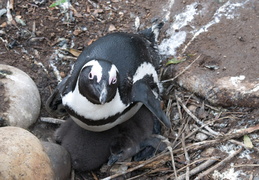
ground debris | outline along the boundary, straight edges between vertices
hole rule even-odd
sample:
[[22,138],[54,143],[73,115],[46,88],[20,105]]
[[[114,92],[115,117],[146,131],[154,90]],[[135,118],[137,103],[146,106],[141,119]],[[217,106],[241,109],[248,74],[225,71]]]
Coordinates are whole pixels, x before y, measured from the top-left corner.
[[[245,98],[246,94],[238,94],[244,98],[243,104],[254,103],[253,109],[235,104],[237,95],[225,98],[216,97],[218,89],[214,88],[211,92],[207,86],[199,86],[204,92],[213,93],[200,99],[201,92],[184,86],[178,86],[187,79],[194,85],[201,84],[201,77],[190,70],[200,68],[198,72],[205,75],[219,76],[239,69],[233,69],[234,63],[238,64],[242,72],[258,71],[258,67],[248,66],[249,62],[258,57],[256,45],[252,40],[259,36],[251,30],[256,23],[252,24],[253,16],[248,15],[239,19],[241,23],[252,22],[247,26],[240,26],[238,30],[234,24],[233,29],[226,29],[226,26],[213,27],[218,34],[214,35],[210,32],[206,32],[206,37],[197,36],[193,42],[191,37],[186,37],[192,41],[188,46],[184,54],[179,55],[181,61],[171,61],[164,70],[163,81],[165,85],[169,84],[169,88],[165,87],[169,99],[164,102],[164,107],[173,124],[170,130],[164,129],[163,136],[167,137],[172,151],[163,152],[148,160],[139,162],[121,162],[116,164],[128,166],[126,172],[112,174],[107,168],[107,172],[96,171],[92,173],[84,173],[74,172],[74,179],[99,179],[104,178],[108,179],[122,176],[133,179],[174,179],[179,178],[192,179],[196,178],[213,179],[214,171],[222,174],[234,166],[235,172],[241,171],[254,177],[258,176],[259,143],[258,139],[259,110],[255,106],[259,104],[253,99]],[[0,18],[0,59],[1,63],[12,65],[21,69],[29,74],[36,83],[41,95],[42,101],[44,103],[59,81],[68,74],[74,61],[83,48],[102,36],[112,31],[136,32],[136,29],[141,30],[149,26],[153,18],[171,18],[166,21],[162,34],[166,39],[168,35],[167,27],[174,24],[174,17],[187,5],[197,2],[193,0],[189,2],[175,2],[177,9],[173,9],[168,1],[134,1],[112,0],[108,1],[84,0],[71,1],[70,9],[66,12],[62,12],[58,8],[48,8],[55,1],[35,0],[11,1],[5,0],[9,2],[9,7],[4,3],[0,2],[1,13]],[[34,134],[38,133],[40,138],[51,136],[58,125],[50,125],[57,120],[51,119],[47,123],[39,120],[36,126],[31,128]],[[243,85],[242,79],[239,75],[232,79],[222,79],[221,83],[232,81],[234,85]],[[203,24],[200,13],[198,21],[182,28],[193,30]],[[208,7],[217,8],[227,3],[213,1]],[[248,148],[242,140],[247,135],[254,147]],[[219,53],[222,61],[211,65],[206,63],[207,60],[214,61]],[[43,104],[40,117],[49,117]],[[252,84],[250,91],[255,94],[259,84]],[[207,9],[200,3],[193,9],[196,13],[199,9]],[[244,49],[235,49],[231,43],[236,44],[241,43]],[[204,17],[208,18],[212,17],[215,11],[209,11]],[[223,34],[230,34],[225,41],[219,41]],[[24,22],[25,26],[15,21],[16,16]],[[219,105],[233,105],[223,107],[210,104],[220,101]],[[208,136],[204,139],[196,137],[198,133]],[[178,29],[173,32],[179,35],[184,31]],[[259,7],[256,1],[251,9]],[[233,149],[224,152],[221,147]],[[240,56],[243,61],[234,62]],[[233,59],[229,58],[232,51]],[[163,11],[171,8],[172,11]],[[228,30],[222,33],[221,29]],[[232,21],[227,21],[231,25]],[[203,46],[205,50],[201,50]]]
[[[176,100],[180,104],[179,111],[182,123],[177,124],[170,130],[165,130],[166,135],[170,140],[170,145],[173,151],[173,156],[169,151],[163,152],[148,160],[140,162],[121,162],[121,164],[129,166],[125,172],[121,173],[118,172],[108,177],[104,178],[105,180],[127,175],[130,174],[132,175],[130,179],[145,178],[159,177],[167,179],[169,178],[176,179],[201,179],[211,177],[214,171],[219,171],[222,169],[228,169],[231,163],[234,164],[238,164],[241,162],[246,163],[251,162],[251,167],[255,168],[258,166],[252,161],[238,157],[247,147],[240,139],[241,138],[259,131],[259,124],[248,127],[241,127],[236,124],[235,127],[231,127],[219,128],[214,128],[214,124],[220,123],[233,120],[237,122],[241,118],[250,118],[243,112],[230,112],[223,109],[219,109],[208,104],[201,100],[199,102],[197,98],[181,92],[177,92]],[[197,115],[200,111],[192,112],[186,107],[192,104],[199,108],[203,108],[209,115],[203,118],[203,122],[197,120]],[[230,154],[227,155],[217,147],[220,145],[222,146],[231,142],[237,150],[232,149]],[[206,132],[209,139],[204,140],[200,140],[194,137],[195,135],[201,132]],[[258,157],[258,142],[256,146],[249,149],[253,149],[250,155]],[[256,138],[250,138],[251,142],[256,141]],[[179,132],[176,137],[173,132]],[[137,176],[132,172],[138,171]],[[173,106],[177,106],[177,104],[170,104]],[[168,109],[172,109],[172,107],[167,107]],[[214,111],[218,109],[218,113]],[[210,127],[209,129],[205,127]]]

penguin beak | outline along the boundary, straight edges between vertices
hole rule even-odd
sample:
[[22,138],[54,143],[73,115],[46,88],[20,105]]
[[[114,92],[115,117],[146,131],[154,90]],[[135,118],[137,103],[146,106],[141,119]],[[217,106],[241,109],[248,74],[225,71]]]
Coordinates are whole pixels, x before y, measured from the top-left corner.
[[99,101],[102,105],[106,102],[107,98],[107,85],[106,81],[102,81],[100,85],[100,92]]

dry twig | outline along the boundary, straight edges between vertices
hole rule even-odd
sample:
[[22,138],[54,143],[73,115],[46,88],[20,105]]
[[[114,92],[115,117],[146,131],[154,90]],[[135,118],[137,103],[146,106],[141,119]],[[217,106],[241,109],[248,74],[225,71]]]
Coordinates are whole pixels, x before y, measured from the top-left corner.
[[[238,138],[246,134],[249,134],[259,130],[259,125],[257,125],[252,127],[239,130],[238,131],[234,133],[230,133],[223,135],[219,136],[215,139],[213,140],[209,140],[196,143],[194,143],[188,146],[186,146],[186,149],[190,151],[196,151],[200,149],[202,149],[209,146],[213,146],[217,144],[222,143],[231,139]],[[183,152],[183,148],[179,148],[174,150],[174,153],[178,153]]]
[[12,0],[10,1],[8,0],[7,3],[7,8],[6,6],[7,13],[6,11],[7,20],[7,24],[9,24],[9,25],[13,23],[14,22],[13,18],[11,14],[11,10],[13,9],[13,4],[12,3],[13,1]]
[[228,162],[229,161],[243,150],[243,148],[241,148],[235,152],[227,157],[225,159],[218,163],[214,166],[210,168],[202,173],[198,175],[199,176],[195,178],[195,180],[199,180],[203,178],[204,176],[208,175],[208,174],[216,169],[222,165]]
[[[212,157],[212,158],[206,161],[197,167],[191,170],[189,175],[192,176],[198,173],[207,168],[213,164],[217,161],[218,161],[218,157]],[[184,173],[183,175],[179,176],[177,180],[184,180],[186,176]]]
[[[186,106],[179,97],[175,94],[176,100],[180,102],[179,103],[183,108],[186,112],[187,113],[188,113],[198,124],[203,125],[205,124],[195,116]],[[215,135],[217,136],[221,134],[217,132],[216,132],[213,130],[207,125],[205,125],[204,128],[208,130],[211,134],[215,136]]]
[[120,173],[115,174],[110,176],[103,179],[101,180],[110,180],[112,179],[123,175],[136,170],[141,168],[150,163],[156,160],[160,159],[164,156],[169,154],[170,153],[165,153],[163,154],[162,154],[148,160],[147,160],[141,164],[138,165],[134,167],[127,170],[126,172]]
[[190,159],[188,153],[186,149],[185,142],[185,136],[183,132],[182,137],[182,145],[184,152],[186,160],[187,167],[186,168],[186,174],[185,179],[188,180],[189,180],[190,176],[190,167],[189,169]]
[[259,164],[235,164],[237,165],[232,166],[236,168],[241,167],[259,167]]
[[47,117],[42,117],[39,119],[43,122],[45,122],[55,124],[61,124],[65,122],[65,120],[55,118]]

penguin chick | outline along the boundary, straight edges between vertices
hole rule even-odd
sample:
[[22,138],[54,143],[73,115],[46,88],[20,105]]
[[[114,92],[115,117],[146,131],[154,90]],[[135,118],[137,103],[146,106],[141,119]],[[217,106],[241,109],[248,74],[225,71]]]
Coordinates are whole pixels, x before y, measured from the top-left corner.
[[77,125],[73,120],[69,118],[69,119],[60,126],[55,133],[55,138],[57,142],[61,144],[70,154],[71,158],[71,163],[73,168],[78,171],[89,171],[94,170],[98,168],[103,164],[107,162],[108,158],[110,155],[110,145],[112,140],[118,133],[118,128],[116,127],[106,131],[100,132],[92,132],[84,129]]
[[154,122],[157,121],[156,117],[143,105],[140,110],[129,120],[118,126],[119,130],[119,135],[114,138],[112,142],[110,147],[111,155],[109,158],[108,165],[112,165],[117,161],[123,161],[137,154],[144,149],[149,146],[153,147],[153,151],[149,151],[149,153],[143,154],[138,155],[138,159],[145,159],[153,155],[156,150],[162,151],[166,148],[161,141],[161,140],[155,137],[152,137],[154,126]]
[[50,112],[65,108],[70,117],[80,126],[87,130],[99,132],[110,129],[128,120],[139,110],[142,105],[146,106],[162,123],[169,127],[171,125],[169,120],[161,109],[159,95],[162,91],[162,87],[158,79],[157,69],[159,68],[160,59],[157,52],[155,39],[159,30],[162,26],[160,22],[160,25],[154,25],[146,31],[141,32],[137,34],[119,32],[110,34],[100,38],[87,47],[80,55],[74,65],[68,77],[63,80],[54,92],[59,94],[51,95],[47,105]]

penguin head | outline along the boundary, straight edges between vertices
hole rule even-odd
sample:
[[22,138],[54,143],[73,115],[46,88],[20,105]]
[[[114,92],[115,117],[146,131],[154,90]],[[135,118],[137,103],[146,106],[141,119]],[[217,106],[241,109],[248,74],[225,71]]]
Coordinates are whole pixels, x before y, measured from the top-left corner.
[[83,66],[81,70],[79,75],[78,80],[79,91],[81,95],[85,97],[91,102],[95,104],[104,104],[111,101],[114,97],[117,91],[119,80],[119,74],[118,70],[115,65],[109,62],[110,61],[100,60],[91,60]]

